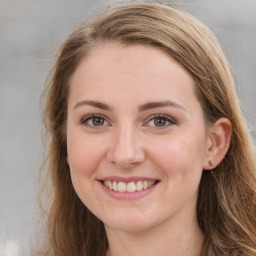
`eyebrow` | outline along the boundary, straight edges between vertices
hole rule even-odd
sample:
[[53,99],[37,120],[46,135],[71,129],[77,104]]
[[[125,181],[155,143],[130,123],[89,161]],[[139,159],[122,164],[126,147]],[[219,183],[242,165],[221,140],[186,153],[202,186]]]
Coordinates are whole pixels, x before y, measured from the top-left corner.
[[165,107],[174,107],[184,111],[187,111],[183,106],[175,102],[167,100],[167,101],[156,102],[152,102],[146,103],[142,105],[140,105],[138,109],[140,110],[138,111],[144,111],[149,110],[154,108]]
[[[174,107],[184,111],[187,111],[183,106],[175,102],[167,100],[168,101],[150,102],[146,103],[139,106],[138,109],[141,112],[155,108],[164,107]],[[75,104],[74,109],[78,107],[86,105],[91,106],[104,110],[108,110],[109,111],[113,109],[108,105],[104,103],[98,101],[88,100],[84,100]]]
[[82,101],[81,101],[76,104],[75,103],[74,109],[81,106],[87,105],[91,106],[104,110],[111,110],[111,107],[108,105],[104,103],[98,101],[84,100]]

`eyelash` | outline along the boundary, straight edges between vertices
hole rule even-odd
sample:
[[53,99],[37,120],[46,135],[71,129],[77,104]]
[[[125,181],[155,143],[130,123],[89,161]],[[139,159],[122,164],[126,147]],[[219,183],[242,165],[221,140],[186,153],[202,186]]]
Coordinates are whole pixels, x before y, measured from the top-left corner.
[[[87,116],[82,119],[80,123],[89,127],[94,128],[96,129],[101,127],[104,126],[110,126],[109,123],[103,115],[99,114],[92,114],[88,116]],[[108,123],[107,125],[105,124],[97,126],[98,125],[89,124],[89,121],[93,121],[94,118],[102,119],[104,123]]]
[[[161,128],[163,129],[176,124],[176,121],[168,116],[163,114],[159,114],[161,115],[155,115],[150,118],[149,121],[146,122],[145,125],[148,126],[156,127],[161,129]],[[154,121],[158,119],[159,120],[163,120],[169,124],[165,124],[162,126],[153,125],[149,125],[150,122],[153,121]]]
[[[151,116],[149,120],[145,122],[143,126],[147,126],[154,127],[161,129],[163,129],[176,124],[176,121],[168,116],[163,114],[159,114],[157,115]],[[91,128],[95,128],[96,129],[100,128],[104,126],[110,126],[109,122],[108,122],[104,116],[105,115],[97,114],[92,114],[88,116],[87,116],[82,119],[80,123],[87,126]],[[98,126],[93,124],[89,124],[89,121],[93,121],[94,118],[103,119],[101,120],[105,123],[103,124]],[[148,124],[151,122],[157,120],[157,119],[166,122],[163,126],[151,125]],[[166,124],[167,123],[169,124]]]

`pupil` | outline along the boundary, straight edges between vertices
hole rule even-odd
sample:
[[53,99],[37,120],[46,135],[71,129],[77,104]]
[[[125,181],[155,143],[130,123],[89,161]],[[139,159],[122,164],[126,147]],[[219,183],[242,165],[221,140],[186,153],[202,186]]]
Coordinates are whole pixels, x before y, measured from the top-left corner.
[[100,126],[104,124],[104,122],[103,118],[93,118],[93,124],[96,126]]
[[155,119],[154,123],[155,123],[156,126],[164,126],[166,124],[166,120],[162,119]]

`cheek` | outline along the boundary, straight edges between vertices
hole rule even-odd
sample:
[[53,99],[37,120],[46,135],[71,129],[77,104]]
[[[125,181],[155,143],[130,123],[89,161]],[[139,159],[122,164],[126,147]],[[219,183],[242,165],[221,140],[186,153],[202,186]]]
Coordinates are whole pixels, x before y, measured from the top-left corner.
[[[195,173],[196,172],[201,175],[203,164],[204,154],[203,141],[199,138],[191,138],[191,136],[177,136],[174,138],[169,139],[171,140],[166,140],[161,143],[155,143],[154,148],[152,146],[151,157],[154,161],[160,168],[160,169],[164,170],[164,174],[170,176],[179,176],[183,179],[191,173]],[[202,142],[199,144],[199,140]]]
[[[167,211],[171,211],[181,209],[186,205],[190,206],[194,209],[196,203],[198,190],[203,169],[202,167],[203,161],[203,147],[198,146],[193,139],[188,140],[186,137],[179,138],[177,137],[172,139],[169,143],[162,144],[161,148],[155,147],[151,154],[152,159],[157,167],[162,176],[163,185],[166,193],[163,193],[163,201],[165,202]],[[167,205],[166,202],[170,202]]]
[[97,140],[91,140],[80,134],[81,135],[75,134],[77,135],[68,137],[67,147],[71,177],[74,189],[81,200],[86,206],[92,209],[95,202],[93,197],[87,195],[91,195],[95,188],[96,171],[98,166],[101,161],[104,154],[102,147],[102,141],[98,143]]
[[70,169],[73,176],[77,175],[82,176],[86,176],[90,177],[94,176],[94,172],[97,168],[100,161],[104,155],[104,150],[102,144],[102,140],[101,142],[96,139],[90,139],[85,136],[80,136],[72,136],[68,137],[67,149],[68,153],[69,163]]

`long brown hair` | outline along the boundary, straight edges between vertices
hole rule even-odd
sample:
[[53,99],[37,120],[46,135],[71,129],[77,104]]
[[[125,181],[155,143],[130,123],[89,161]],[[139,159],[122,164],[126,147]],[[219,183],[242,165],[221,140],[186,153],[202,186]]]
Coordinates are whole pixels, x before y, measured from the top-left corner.
[[69,92],[69,81],[80,61],[96,45],[105,41],[116,41],[126,45],[135,44],[150,45],[161,49],[166,52],[186,69],[196,82],[196,94],[202,106],[206,123],[213,124],[221,117],[228,118],[232,124],[231,144],[227,154],[221,163],[213,171],[204,171],[200,185],[197,208],[197,218],[205,237],[201,255],[207,255],[210,245],[217,255],[228,256],[234,252],[250,256],[256,255],[256,176],[255,149],[250,137],[246,123],[243,117],[235,91],[234,83],[229,65],[217,41],[207,27],[190,15],[174,8],[160,4],[140,3],[131,3],[114,6],[80,25],[66,40],[59,50],[56,62],[51,71],[49,80],[44,93],[45,100],[44,119],[45,129],[50,136],[49,147],[42,170],[47,169],[48,173],[44,176],[43,196],[48,190],[47,205],[42,212],[46,216],[47,224],[47,243],[40,255],[69,255],[104,256],[108,245],[103,223],[92,214],[80,200],[73,189],[69,168],[66,162],[67,155],[65,131],[67,110],[67,100]]

